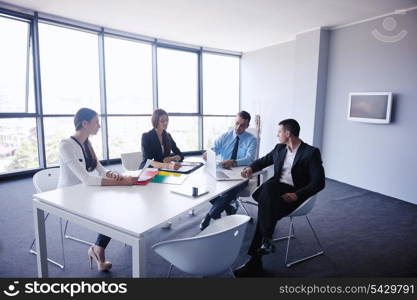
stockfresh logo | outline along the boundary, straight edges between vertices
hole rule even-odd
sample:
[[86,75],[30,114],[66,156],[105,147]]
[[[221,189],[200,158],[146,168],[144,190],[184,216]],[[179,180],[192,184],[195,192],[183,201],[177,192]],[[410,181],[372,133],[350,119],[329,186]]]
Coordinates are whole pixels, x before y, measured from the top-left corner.
[[19,281],[14,281],[13,284],[10,284],[7,289],[3,291],[4,294],[10,297],[13,297],[19,294],[20,292],[20,291],[16,289],[16,285],[20,284],[19,283]]
[[64,294],[68,295],[72,298],[79,294],[127,294],[127,283],[108,283],[104,281],[98,282],[84,282],[86,281],[68,283],[62,282],[40,282],[36,280],[35,281],[26,283],[19,289],[16,288],[20,281],[14,281],[13,284],[9,284],[7,288],[3,292],[6,296],[13,297],[19,294],[30,294],[34,295],[39,294]]
[[[389,43],[395,43],[400,41],[404,38],[405,38],[408,33],[407,30],[402,29],[398,28],[398,24],[395,18],[390,16],[385,18],[382,23],[383,31],[384,32],[381,32],[376,29],[375,29],[371,32],[374,37],[378,40],[382,42]],[[404,11],[399,11],[395,13],[398,15],[402,14],[403,16],[406,12]]]

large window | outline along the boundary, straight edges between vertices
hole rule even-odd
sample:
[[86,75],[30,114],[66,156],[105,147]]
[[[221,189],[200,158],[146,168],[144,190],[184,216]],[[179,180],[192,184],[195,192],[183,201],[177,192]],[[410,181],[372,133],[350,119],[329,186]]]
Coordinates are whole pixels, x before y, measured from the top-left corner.
[[11,171],[18,171],[36,168],[38,167],[38,154],[35,118],[9,118],[7,119],[0,119],[0,173],[5,173]]
[[29,23],[27,22],[10,19],[0,16],[0,37],[1,41],[0,52],[0,113],[15,112],[34,113],[33,79],[28,72],[31,68],[32,59],[30,53],[29,44]]
[[110,158],[119,158],[122,153],[134,152],[141,151],[141,137],[143,133],[148,131],[152,128],[151,123],[151,116],[142,117],[144,116],[131,116],[127,117],[123,116],[116,116],[114,117],[108,117],[108,132],[109,154]]
[[182,152],[187,151],[191,151],[195,150],[199,148],[198,141],[198,117],[191,117],[169,116],[169,126],[167,130],[171,135],[175,141],[178,147]]
[[202,59],[203,63],[203,106],[204,120],[203,124],[204,132],[204,149],[213,146],[215,139],[232,127],[233,123],[234,117],[239,111],[239,84],[240,62],[239,58],[234,56],[208,53],[203,53]]
[[42,23],[39,23],[39,32],[42,93],[43,111],[44,114],[74,114],[80,107],[87,107],[95,110],[99,112],[100,108],[99,70],[98,49],[98,39],[97,34],[90,33]]
[[218,136],[229,129],[239,108],[239,56],[204,52],[201,48],[172,45],[155,40],[116,33],[83,24],[71,24],[66,20],[38,19],[30,15],[18,12],[12,13],[1,11],[0,24],[0,174],[56,166],[59,162],[59,142],[74,133],[73,116],[80,107],[88,107],[98,112],[103,130],[90,138],[98,158],[102,160],[120,158],[121,153],[141,151],[141,135],[152,128],[151,116],[154,109],[161,108],[168,112],[170,121],[168,130],[182,152],[201,150],[211,146]]
[[203,126],[204,130],[204,149],[210,148],[210,147],[214,146],[214,141],[221,135],[233,127],[234,123],[235,117],[212,117],[206,116],[204,118],[204,122]]
[[152,45],[109,37],[105,37],[105,59],[106,81],[107,105],[107,114],[151,114],[153,109],[152,76]]
[[158,48],[157,54],[158,76],[158,106],[164,109],[168,112],[185,113],[198,113],[198,57],[197,53],[162,48]]
[[21,20],[0,16],[0,127],[0,174],[16,171],[31,169],[39,167],[38,158],[38,146],[36,126],[33,82],[33,61],[31,53],[30,34],[30,21]]
[[222,114],[227,115],[233,115],[237,113],[239,109],[239,67],[240,61],[238,57],[214,54],[203,53],[203,110],[205,115],[218,115]]

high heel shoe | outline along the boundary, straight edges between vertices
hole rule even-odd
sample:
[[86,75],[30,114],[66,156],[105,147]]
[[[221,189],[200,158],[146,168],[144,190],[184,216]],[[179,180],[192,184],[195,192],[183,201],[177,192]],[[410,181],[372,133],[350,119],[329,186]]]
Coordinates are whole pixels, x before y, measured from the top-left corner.
[[90,263],[90,269],[92,269],[92,260],[94,259],[95,263],[96,262],[98,270],[101,271],[106,271],[111,269],[112,267],[112,263],[108,261],[101,261],[98,256],[95,252],[93,246],[91,246],[88,250],[88,255]]

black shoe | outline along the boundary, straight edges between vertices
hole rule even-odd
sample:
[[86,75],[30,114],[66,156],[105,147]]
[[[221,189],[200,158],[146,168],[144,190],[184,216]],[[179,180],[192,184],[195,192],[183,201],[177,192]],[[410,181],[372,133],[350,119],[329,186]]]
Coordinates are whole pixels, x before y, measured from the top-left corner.
[[218,213],[212,216],[212,219],[216,220],[221,218],[221,213],[222,212]]
[[233,272],[235,277],[237,278],[246,277],[262,277],[263,272],[262,257],[260,256],[252,256],[250,260],[244,265]]
[[204,230],[210,223],[211,219],[210,215],[207,214],[203,220],[201,222],[199,228],[200,226],[200,230]]
[[261,246],[258,250],[258,253],[261,255],[266,255],[275,252],[275,246],[273,244],[271,239],[264,238]]
[[236,201],[234,201],[235,205],[229,204],[225,209],[227,215],[232,215],[236,214],[237,211],[239,207],[239,203]]

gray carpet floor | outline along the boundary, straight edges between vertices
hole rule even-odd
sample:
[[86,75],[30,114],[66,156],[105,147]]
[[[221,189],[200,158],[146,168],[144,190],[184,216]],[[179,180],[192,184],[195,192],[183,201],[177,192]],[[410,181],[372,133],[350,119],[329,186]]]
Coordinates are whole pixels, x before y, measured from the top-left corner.
[[[264,257],[266,276],[279,277],[417,277],[417,205],[409,203],[332,180],[326,179],[326,187],[319,195],[315,207],[309,216],[326,254],[289,268],[284,265],[286,242],[282,241],[277,243],[276,252]],[[37,277],[36,257],[28,252],[29,247],[34,235],[31,196],[34,192],[31,178],[3,181],[0,184],[0,277]],[[90,269],[87,254],[88,246],[71,240],[64,240],[66,269],[62,270],[49,263],[49,276],[54,277],[97,277],[108,278],[131,277],[131,248],[115,240],[111,241],[106,251],[107,258],[114,263],[111,272],[98,272],[96,268]],[[196,216],[185,214],[174,221],[171,229],[158,228],[146,236],[147,254],[147,272],[149,277],[165,277],[169,268],[169,264],[149,248],[158,241],[192,236],[199,232],[198,226],[209,207],[209,203],[195,209]],[[297,238],[291,241],[290,258],[309,255],[318,249],[305,218],[296,218],[294,227]],[[47,221],[48,255],[61,261],[58,218],[51,216]],[[254,229],[254,223],[250,223],[248,228],[241,254],[233,267],[237,267],[248,259],[246,254]],[[95,241],[96,234],[71,223],[68,233],[90,241]],[[277,224],[276,235],[281,236],[288,232],[289,221],[286,217]],[[171,277],[192,277],[174,267]],[[251,215],[256,217],[256,206],[247,206]],[[219,274],[219,277],[229,277],[229,274]],[[110,167],[117,170],[119,165]],[[240,207],[238,213],[244,213]]]

